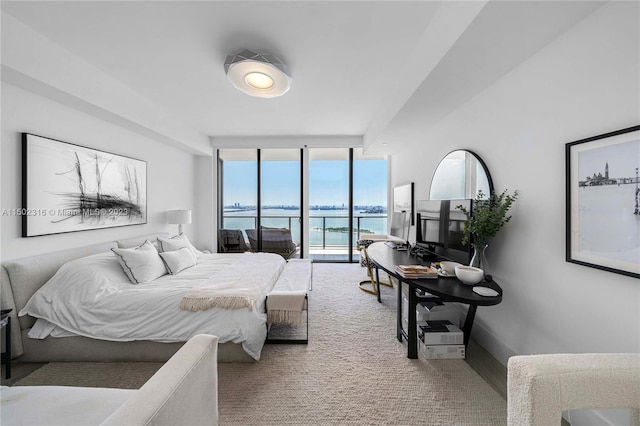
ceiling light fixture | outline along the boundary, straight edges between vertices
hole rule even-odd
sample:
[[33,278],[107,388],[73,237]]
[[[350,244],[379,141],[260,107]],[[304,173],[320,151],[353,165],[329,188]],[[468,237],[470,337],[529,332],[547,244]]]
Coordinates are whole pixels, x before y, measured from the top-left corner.
[[249,95],[257,97],[269,98],[281,96],[290,89],[291,78],[288,73],[285,66],[279,59],[272,55],[264,53],[259,54],[248,50],[244,50],[237,54],[227,56],[224,66],[227,76],[232,85],[239,90]]

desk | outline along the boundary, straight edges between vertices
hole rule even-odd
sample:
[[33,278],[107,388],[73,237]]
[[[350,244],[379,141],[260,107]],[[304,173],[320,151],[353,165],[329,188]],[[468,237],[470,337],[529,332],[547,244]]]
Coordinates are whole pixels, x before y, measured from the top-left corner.
[[[457,302],[469,305],[463,328],[465,346],[468,344],[476,312],[478,306],[489,306],[499,304],[502,300],[502,290],[496,282],[482,282],[480,285],[492,288],[498,292],[497,296],[481,296],[472,291],[473,285],[465,285],[455,277],[440,277],[436,279],[407,279],[398,274],[395,269],[395,265],[406,264],[430,264],[430,260],[423,262],[415,256],[406,251],[399,251],[379,242],[371,244],[368,248],[368,256],[376,270],[378,276],[378,269],[382,269],[399,281],[397,303],[397,337],[400,342],[404,336],[407,340],[408,348],[408,358],[417,359],[417,342],[416,307],[419,302],[436,299],[445,302]],[[408,307],[408,330],[402,330],[402,283],[406,283],[409,287],[408,296],[409,300]],[[419,296],[415,290],[422,290],[429,293],[435,297]]]

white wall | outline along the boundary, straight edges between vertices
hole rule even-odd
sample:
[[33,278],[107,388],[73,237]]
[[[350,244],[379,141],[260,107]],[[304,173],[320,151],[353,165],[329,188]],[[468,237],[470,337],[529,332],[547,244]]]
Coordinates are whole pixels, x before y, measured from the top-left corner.
[[391,157],[392,185],[415,181],[417,199],[426,199],[433,171],[439,160],[451,150],[463,148],[474,150],[486,162],[498,191],[519,189],[520,197],[512,210],[513,219],[489,245],[488,258],[493,277],[504,288],[504,300],[499,306],[478,309],[473,336],[506,365],[509,355],[560,352],[640,352],[640,280],[565,262],[565,143],[640,124],[640,65],[639,2],[611,2],[596,11],[521,65],[430,129],[424,129],[423,136],[410,148]]
[[211,156],[200,156],[196,157],[195,168],[194,199],[195,208],[192,215],[192,221],[194,225],[193,231],[188,234],[190,241],[198,248],[202,250],[206,249],[212,252],[217,252],[217,202],[216,198],[217,190],[217,170],[216,163],[217,159],[215,153]]
[[[160,231],[175,233],[178,226],[166,224],[166,211],[174,209],[194,209],[194,171],[195,159],[193,155],[81,112],[12,85],[2,83],[1,174],[1,209],[12,209],[21,207],[21,132],[27,132],[147,161],[147,182],[148,215],[147,224],[38,237],[21,238],[21,218],[13,216],[2,216],[1,221],[1,252],[4,260],[93,243],[107,241]],[[193,226],[185,225],[186,235],[191,235]]]

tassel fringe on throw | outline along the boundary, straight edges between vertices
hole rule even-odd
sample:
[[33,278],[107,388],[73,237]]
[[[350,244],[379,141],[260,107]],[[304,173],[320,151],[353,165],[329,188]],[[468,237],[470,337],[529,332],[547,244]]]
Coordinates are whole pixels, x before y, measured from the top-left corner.
[[230,295],[218,296],[213,296],[210,294],[197,294],[196,292],[185,295],[180,302],[180,308],[184,310],[195,312],[212,308],[233,309],[240,309],[245,308],[252,310],[255,304],[255,299],[245,296],[234,296]]

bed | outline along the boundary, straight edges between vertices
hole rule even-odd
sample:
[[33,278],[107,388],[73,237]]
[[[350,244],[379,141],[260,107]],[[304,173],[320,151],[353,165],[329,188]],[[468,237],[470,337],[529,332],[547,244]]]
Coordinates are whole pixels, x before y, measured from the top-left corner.
[[[137,360],[166,361],[190,337],[197,334],[213,334],[220,338],[219,362],[258,360],[266,335],[265,298],[284,269],[285,262],[281,256],[265,253],[215,254],[198,253],[196,265],[175,275],[165,275],[151,282],[132,285],[111,249],[137,247],[142,242],[167,237],[167,234],[152,234],[131,239],[78,248],[6,262],[2,269],[2,308],[12,308],[13,356],[21,355],[20,360],[27,362],[68,361],[133,361]],[[193,312],[178,308],[184,296],[193,290],[219,284],[229,287],[241,282],[240,277],[246,281],[259,280],[256,302],[253,306],[236,309],[211,308]]]

